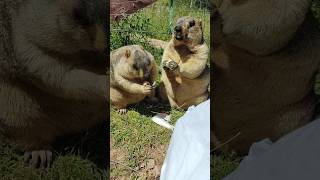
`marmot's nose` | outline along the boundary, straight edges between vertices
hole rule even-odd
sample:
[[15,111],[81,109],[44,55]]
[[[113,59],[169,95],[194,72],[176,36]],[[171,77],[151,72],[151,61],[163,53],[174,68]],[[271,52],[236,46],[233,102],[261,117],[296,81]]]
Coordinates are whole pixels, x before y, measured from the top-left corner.
[[180,26],[175,26],[174,30],[177,32],[182,32],[182,27]]

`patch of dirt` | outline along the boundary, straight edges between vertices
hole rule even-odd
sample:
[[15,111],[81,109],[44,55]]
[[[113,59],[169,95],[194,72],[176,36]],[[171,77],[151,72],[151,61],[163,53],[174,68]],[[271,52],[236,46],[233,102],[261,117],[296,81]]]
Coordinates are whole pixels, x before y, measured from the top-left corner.
[[140,164],[139,165],[138,163],[136,167],[132,169],[128,166],[126,164],[127,159],[126,155],[127,153],[124,149],[116,148],[112,146],[110,147],[112,148],[110,152],[111,160],[111,168],[117,168],[118,170],[122,169],[121,170],[125,171],[125,175],[120,177],[111,177],[111,179],[118,180],[126,179],[130,179],[134,176],[138,176],[140,178],[138,179],[151,180],[156,180],[160,179],[160,174],[162,165],[165,158],[166,153],[167,149],[167,145],[161,145],[161,146],[147,150],[146,155],[144,160],[142,159]]
[[140,165],[140,167],[137,167],[144,177],[153,179],[157,179],[160,178],[160,174],[162,165],[164,161],[166,155],[167,147],[166,145],[161,145],[161,146],[154,148],[150,148],[148,151],[148,158],[145,159]]
[[153,3],[155,1],[153,0],[111,0],[110,3],[110,14],[113,20],[120,20],[123,16],[125,14],[131,14],[142,8],[143,8]]
[[[113,146],[111,146],[110,153],[111,162],[112,161],[116,162],[114,163],[118,162],[122,162],[126,160],[126,155],[127,153],[125,151],[118,148],[116,148]],[[110,144],[113,144],[111,140]]]

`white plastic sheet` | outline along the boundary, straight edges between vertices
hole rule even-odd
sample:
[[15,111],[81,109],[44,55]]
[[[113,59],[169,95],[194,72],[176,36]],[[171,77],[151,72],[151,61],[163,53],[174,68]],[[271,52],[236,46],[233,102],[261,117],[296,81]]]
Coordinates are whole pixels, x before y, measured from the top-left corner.
[[267,139],[253,144],[250,149],[249,155],[241,162],[239,167],[231,174],[223,180],[320,180],[320,118],[317,118],[316,120],[309,124],[285,136],[276,142],[274,143]]
[[210,100],[208,100],[195,107],[190,107],[183,117],[178,120],[175,126],[174,130],[163,166],[162,165],[160,180],[210,180]]

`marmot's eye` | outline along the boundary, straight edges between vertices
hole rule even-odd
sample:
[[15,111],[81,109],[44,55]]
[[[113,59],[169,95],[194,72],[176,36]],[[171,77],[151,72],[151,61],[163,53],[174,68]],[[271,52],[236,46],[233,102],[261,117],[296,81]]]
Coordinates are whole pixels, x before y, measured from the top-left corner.
[[193,20],[189,23],[189,27],[191,27],[195,26],[195,21]]

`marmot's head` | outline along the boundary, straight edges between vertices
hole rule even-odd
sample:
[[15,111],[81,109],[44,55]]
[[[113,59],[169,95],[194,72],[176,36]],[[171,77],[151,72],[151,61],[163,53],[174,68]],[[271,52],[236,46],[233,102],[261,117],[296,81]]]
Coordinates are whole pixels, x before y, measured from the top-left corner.
[[60,0],[61,4],[62,11],[66,14],[66,18],[70,19],[66,21],[69,21],[70,25],[74,31],[71,35],[74,35],[74,39],[78,39],[80,43],[88,42],[87,39],[88,39],[91,45],[89,45],[97,50],[101,51],[105,50],[106,46],[106,40],[107,18],[108,18],[107,13],[106,5],[107,1],[103,0]]
[[203,29],[201,20],[199,20],[193,17],[182,17],[177,20],[176,25],[174,28],[173,37],[175,46],[183,45],[187,45],[189,47],[193,47],[197,45],[205,43],[204,42],[203,33]]
[[148,51],[144,50],[142,46],[138,45],[132,45],[130,46],[126,46],[125,49],[125,55],[126,61],[129,66],[126,67],[126,76],[130,77],[131,78],[138,79],[142,81],[147,81],[151,83],[151,77],[153,65],[154,58]]

